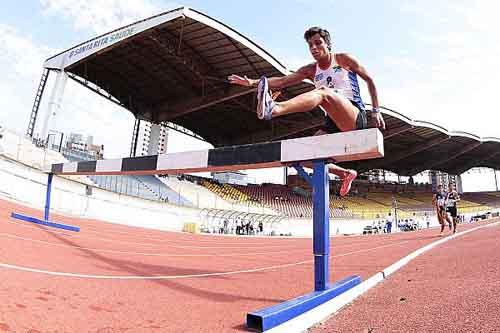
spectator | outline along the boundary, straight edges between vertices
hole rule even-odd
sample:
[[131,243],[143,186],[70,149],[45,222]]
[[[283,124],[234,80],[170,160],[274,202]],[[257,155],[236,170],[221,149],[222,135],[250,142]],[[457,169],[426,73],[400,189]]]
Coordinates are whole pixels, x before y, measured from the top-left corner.
[[386,219],[386,233],[391,233],[392,231],[392,225],[394,221],[394,219],[391,213],[390,211]]
[[[379,232],[383,230],[384,229],[383,226],[383,220],[378,220],[377,225],[377,229],[378,227]],[[385,231],[386,230],[382,231],[385,232]]]
[[236,220],[236,234],[239,235],[241,234],[241,224],[240,220]]
[[419,230],[421,229],[420,218],[418,217],[417,216],[415,212],[413,214],[413,230]]

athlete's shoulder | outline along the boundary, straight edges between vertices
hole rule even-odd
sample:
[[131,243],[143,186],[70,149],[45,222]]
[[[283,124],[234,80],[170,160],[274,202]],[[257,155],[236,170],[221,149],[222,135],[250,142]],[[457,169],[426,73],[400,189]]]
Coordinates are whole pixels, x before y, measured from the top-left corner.
[[338,52],[340,53],[335,53],[335,58],[338,63],[352,61],[356,59],[351,53],[343,52]]
[[305,70],[314,70],[315,72],[317,64],[316,62],[312,62],[312,63],[307,64],[301,67],[298,71]]
[[337,63],[342,67],[350,70],[352,68],[356,68],[360,65],[359,62],[355,56],[350,53],[342,52],[344,53],[336,53],[335,56]]
[[314,62],[303,66],[296,71],[308,77],[309,78],[313,78],[316,72],[316,62]]

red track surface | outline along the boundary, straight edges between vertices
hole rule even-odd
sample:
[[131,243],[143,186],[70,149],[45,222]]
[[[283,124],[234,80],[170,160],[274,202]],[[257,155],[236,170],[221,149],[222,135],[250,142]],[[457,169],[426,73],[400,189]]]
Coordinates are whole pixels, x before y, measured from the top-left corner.
[[[295,239],[219,237],[166,232],[123,226],[99,221],[85,220],[52,215],[51,221],[81,226],[81,233],[61,231],[11,219],[9,213],[14,212],[41,217],[42,212],[0,200],[0,328],[0,332],[222,332],[245,331],[245,317],[248,312],[272,305],[310,292],[313,288],[312,243],[311,239]],[[359,274],[364,280],[413,251],[437,239],[435,229],[419,232],[365,237],[337,237],[332,239],[332,280],[339,280],[349,275]],[[29,271],[6,267],[6,264],[43,271],[59,272],[93,276],[58,276],[45,272]],[[254,272],[229,273],[263,268]],[[191,277],[200,274],[214,274],[210,276]],[[462,243],[461,239],[452,242]]]
[[500,332],[500,241],[500,225],[481,229],[445,243],[420,256],[385,281],[366,293],[326,322],[308,331],[312,333],[327,332],[478,332]]

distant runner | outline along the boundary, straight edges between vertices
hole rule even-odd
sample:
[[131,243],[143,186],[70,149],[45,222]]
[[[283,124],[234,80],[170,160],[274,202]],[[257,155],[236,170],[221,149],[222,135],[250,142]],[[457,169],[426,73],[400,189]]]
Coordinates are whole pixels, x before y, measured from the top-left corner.
[[455,189],[452,183],[449,184],[449,189],[447,197],[447,210],[445,211],[451,215],[453,223],[453,233],[456,233],[456,230],[458,222],[457,202],[460,201],[460,197],[458,193]]
[[433,198],[432,202],[434,207],[435,207],[438,220],[441,226],[440,237],[441,235],[442,237],[445,226],[445,220],[447,220],[449,224],[449,228],[451,231],[451,222],[448,217],[446,211],[446,206],[447,194],[444,190],[442,185],[438,185],[438,189],[437,193],[433,196]]

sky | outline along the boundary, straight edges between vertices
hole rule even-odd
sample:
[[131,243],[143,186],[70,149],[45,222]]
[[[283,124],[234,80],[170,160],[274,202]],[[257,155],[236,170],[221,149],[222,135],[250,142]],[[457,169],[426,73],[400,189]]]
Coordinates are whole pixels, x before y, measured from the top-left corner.
[[[500,21],[497,16],[500,11],[500,2],[492,0],[418,0],[334,0],[312,1],[303,0],[247,1],[186,1],[138,0],[130,1],[108,0],[5,0],[0,3],[0,64],[2,71],[0,78],[0,125],[25,133],[45,59],[84,41],[122,26],[180,6],[189,6],[225,23],[259,45],[273,55],[288,68],[295,69],[312,61],[302,35],[309,26],[321,26],[332,32],[335,51],[348,52],[355,56],[375,80],[381,105],[397,111],[413,119],[432,122],[450,130],[464,131],[482,136],[500,137],[500,117],[495,102],[500,76]],[[128,156],[134,119],[129,112],[88,91],[69,80],[55,128],[60,131],[93,135],[95,142],[105,145],[105,158]],[[203,149],[204,145],[172,134],[169,151]],[[41,105],[39,119],[43,118],[53,79],[50,79]],[[371,102],[364,88],[364,100]],[[491,178],[484,183],[491,186]]]

